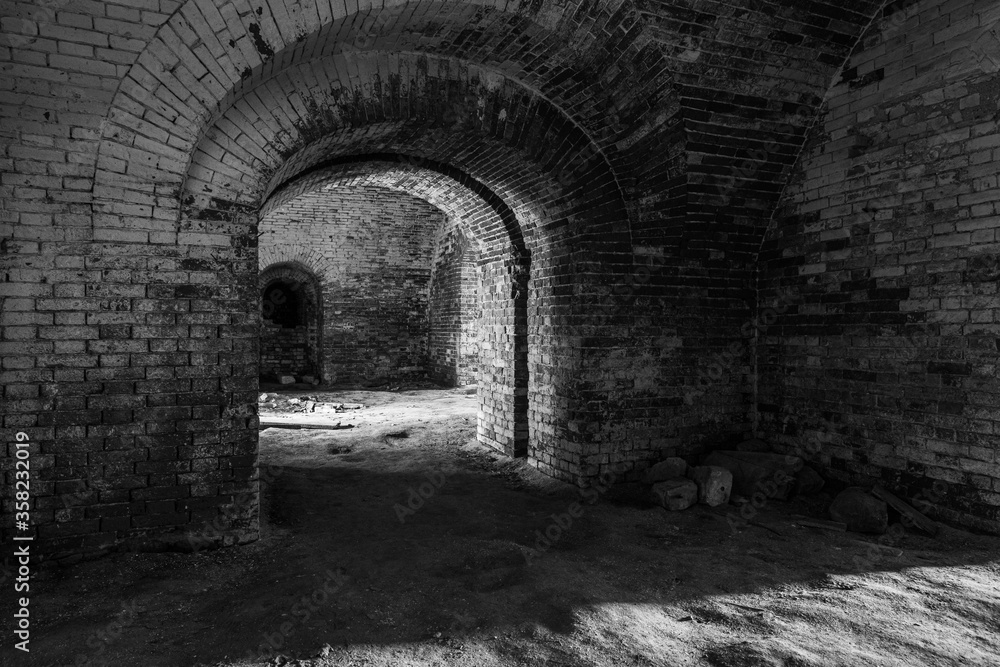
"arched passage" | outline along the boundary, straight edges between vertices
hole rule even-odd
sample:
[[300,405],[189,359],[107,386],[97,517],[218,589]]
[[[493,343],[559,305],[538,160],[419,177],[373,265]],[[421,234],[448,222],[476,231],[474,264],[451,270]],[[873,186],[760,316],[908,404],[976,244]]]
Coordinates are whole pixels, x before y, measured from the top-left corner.
[[[731,346],[753,308],[752,263],[771,204],[802,144],[802,131],[867,24],[894,13],[898,3],[855,0],[836,10],[822,3],[691,6],[684,3],[582,2],[419,2],[346,5],[326,0],[289,5],[283,1],[187,0],[166,13],[144,12],[133,20],[106,20],[99,3],[80,8],[81,22],[96,14],[88,42],[109,43],[115,62],[95,64],[86,58],[49,58],[46,40],[26,36],[38,49],[23,58],[49,62],[47,74],[28,66],[11,73],[17,101],[4,108],[25,157],[15,164],[4,210],[15,220],[11,279],[33,296],[58,295],[24,307],[54,328],[68,306],[101,331],[59,328],[29,346],[38,369],[19,374],[30,400],[8,404],[19,420],[53,430],[59,444],[86,436],[96,452],[124,447],[180,457],[177,475],[155,474],[137,482],[149,486],[149,507],[132,503],[129,521],[90,523],[71,536],[53,528],[55,540],[80,543],[96,530],[112,541],[148,529],[209,521],[243,493],[255,494],[252,358],[258,317],[242,305],[256,301],[253,221],[267,193],[305,169],[347,156],[391,151],[434,158],[473,176],[504,200],[519,217],[539,293],[531,368],[547,403],[538,411],[539,465],[550,474],[582,483],[618,459],[649,462],[674,447],[687,450],[737,429],[753,390],[741,363],[705,397],[687,391]],[[85,473],[59,464],[60,474],[107,488],[113,504],[137,481],[113,465]],[[653,257],[655,274],[639,289],[620,278]],[[48,383],[79,376],[78,395],[45,396]],[[613,321],[590,316],[610,293],[616,306]],[[882,85],[847,69],[843,86]],[[232,513],[237,540],[252,511]],[[53,292],[54,269],[69,286]],[[713,202],[721,184],[732,196]]]
[[280,376],[293,376],[299,381],[322,380],[323,321],[322,292],[316,275],[299,262],[281,262],[271,264],[259,273],[259,286],[261,317],[261,343],[259,376],[266,381],[277,381]]
[[[580,426],[600,417],[587,391],[586,357],[600,354],[599,346],[620,344],[615,336],[601,336],[599,328],[579,329],[589,300],[611,289],[606,277],[630,268],[628,212],[619,183],[605,158],[579,126],[546,100],[520,84],[477,67],[453,68],[444,59],[425,64],[425,57],[402,54],[397,62],[414,66],[414,88],[396,88],[376,106],[341,83],[307,86],[294,75],[269,78],[231,103],[188,149],[190,160],[178,162],[179,178],[171,175],[178,149],[167,146],[151,166],[132,135],[109,129],[103,146],[106,155],[121,155],[126,164],[103,160],[97,179],[120,186],[132,182],[128,174],[158,173],[165,208],[176,202],[174,223],[153,214],[145,223],[168,252],[178,252],[216,277],[216,282],[194,287],[189,296],[210,303],[219,317],[242,322],[253,321],[247,305],[256,303],[257,221],[270,200],[298,178],[361,159],[403,155],[395,162],[437,171],[484,202],[470,218],[470,228],[479,242],[484,310],[480,356],[493,359],[480,398],[480,439],[511,455],[527,450],[531,464],[551,475],[581,484],[611,463],[591,442],[594,431]],[[206,441],[218,441],[221,451],[253,457],[256,445],[255,421],[224,416],[217,424],[204,425]],[[219,368],[223,386],[234,389],[214,399],[224,415],[244,415],[257,387],[238,381],[236,368]],[[352,96],[350,122],[332,122],[317,101],[338,94]],[[218,348],[252,347],[254,330],[239,329],[240,341],[217,343]],[[294,71],[314,77],[327,70],[321,61]],[[253,508],[239,516],[229,514],[236,524],[253,525]],[[239,473],[252,491],[253,469],[240,468]],[[318,124],[306,125],[292,121],[306,113]],[[255,378],[259,369],[244,364],[239,371]],[[227,492],[219,485],[217,502],[225,506]],[[373,80],[381,78],[377,68],[365,71]],[[409,103],[416,90],[425,102]],[[585,335],[592,344],[579,345]]]
[[[230,484],[208,482],[201,504],[206,517],[244,491],[255,499],[255,421],[248,416],[256,387],[242,379],[258,373],[241,352],[256,345],[247,304],[256,303],[257,219],[270,194],[303,174],[343,160],[398,153],[455,171],[458,180],[510,212],[480,230],[491,275],[482,298],[495,301],[499,324],[487,329],[495,342],[480,352],[494,355],[499,399],[481,402],[486,435],[505,451],[522,449],[526,438],[531,463],[549,475],[582,484],[613,464],[604,441],[622,411],[607,414],[600,397],[608,380],[600,360],[628,343],[616,334],[619,321],[588,322],[591,307],[632,269],[631,222],[634,209],[625,203],[633,177],[617,168],[628,163],[650,174],[674,157],[628,139],[633,128],[641,138],[677,130],[670,120],[677,106],[661,64],[637,38],[635,15],[622,6],[565,20],[609,21],[624,31],[611,42],[574,44],[563,71],[521,63],[494,62],[487,53],[432,46],[398,50],[326,48],[347,41],[338,29],[292,42],[229,76],[235,51],[207,58],[220,36],[199,36],[186,30],[183,9],[161,31],[162,45],[142,56],[120,88],[103,133],[95,180],[96,224],[114,228],[117,215],[129,214],[130,234],[144,234],[154,251],[214,278],[171,289],[171,299],[191,299],[191,308],[209,308],[228,325],[219,341],[203,340],[189,346],[219,354],[219,395],[194,398],[217,407],[218,420],[190,425],[205,454],[227,466]],[[648,72],[658,89],[645,91],[609,70],[575,79],[569,63],[607,48],[612,61]],[[557,52],[566,47],[567,33],[554,34],[529,20],[498,23],[497,39],[516,39],[520,31]],[[604,106],[615,101],[617,111],[640,114],[659,109],[655,123],[624,128]],[[253,529],[255,508],[225,514],[236,535]],[[592,93],[604,81],[603,103],[569,108],[570,99]],[[532,395],[527,429],[506,417]],[[170,93],[179,77],[203,82],[184,97]],[[452,17],[443,33],[466,28]],[[526,374],[529,388],[505,379]],[[246,55],[241,36],[233,35],[234,47]],[[643,435],[648,447],[656,447],[653,436]],[[530,256],[531,290],[526,289]]]
[[[510,455],[533,454],[529,440],[531,414],[538,420],[545,409],[544,404],[528,399],[542,394],[530,391],[528,333],[530,327],[539,328],[541,323],[529,321],[531,255],[521,233],[520,219],[531,219],[527,208],[519,216],[497,195],[481,183],[456,168],[429,159],[397,154],[375,154],[336,159],[314,167],[285,183],[275,186],[261,210],[261,219],[299,197],[322,189],[376,187],[405,193],[421,198],[444,211],[460,237],[475,246],[476,313],[475,332],[463,331],[467,353],[474,340],[476,376],[480,406],[478,432],[480,441]],[[453,361],[456,376],[460,365],[469,366],[469,358],[462,362],[457,355]],[[314,261],[322,268],[329,261],[317,257]],[[466,369],[466,382],[472,378]]]

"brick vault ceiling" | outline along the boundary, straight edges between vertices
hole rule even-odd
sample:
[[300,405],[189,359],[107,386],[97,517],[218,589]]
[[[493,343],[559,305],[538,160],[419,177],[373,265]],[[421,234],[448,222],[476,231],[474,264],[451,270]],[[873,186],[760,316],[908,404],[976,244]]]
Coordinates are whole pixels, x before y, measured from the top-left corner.
[[[826,2],[758,0],[729,3],[707,0],[509,3],[413,2],[382,7],[286,7],[283,2],[243,3],[190,1],[171,17],[138,61],[119,94],[139,100],[153,86],[199,81],[175,116],[192,115],[172,145],[197,145],[193,195],[231,199],[233,190],[262,194],[278,171],[292,178],[287,162],[322,137],[327,153],[304,165],[359,150],[358,127],[389,123],[396,141],[417,145],[427,138],[413,127],[445,106],[471,114],[504,149],[530,151],[541,135],[546,149],[535,158],[539,169],[564,174],[574,164],[598,162],[629,212],[633,242],[663,244],[673,238],[713,239],[752,253],[804,140],[805,130],[850,53],[872,21],[888,21],[901,7],[872,0]],[[224,131],[240,107],[256,112],[250,100],[257,100],[276,121],[239,134]],[[496,191],[516,195],[509,172],[489,183]],[[380,143],[367,131],[363,150],[384,150],[391,141]],[[525,198],[552,186],[542,184],[518,190]],[[464,151],[462,169],[483,169]],[[521,135],[512,137],[509,126],[522,120]],[[459,154],[439,153],[435,159],[459,161]],[[328,138],[339,132],[348,138],[339,143]]]

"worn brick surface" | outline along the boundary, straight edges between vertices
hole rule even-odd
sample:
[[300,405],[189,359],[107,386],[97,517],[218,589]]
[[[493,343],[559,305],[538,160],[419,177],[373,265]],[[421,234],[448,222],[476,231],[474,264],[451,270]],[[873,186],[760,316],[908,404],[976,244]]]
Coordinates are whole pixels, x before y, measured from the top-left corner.
[[[318,0],[299,12],[282,0],[123,0],[112,2],[6,3],[0,29],[0,250],[2,254],[0,368],[4,436],[29,431],[37,470],[33,515],[50,556],[182,535],[211,523],[220,543],[254,540],[257,531],[256,396],[260,341],[258,221],[322,181],[407,191],[462,222],[477,252],[479,439],[509,454],[524,450],[539,471],[583,486],[607,470],[635,480],[653,461],[730,444],[756,430],[791,447],[805,433],[823,436],[818,458],[841,477],[876,477],[917,491],[935,479],[950,485],[940,511],[979,525],[997,519],[996,252],[998,9],[990,2],[772,2],[671,1],[349,4]],[[463,372],[452,327],[426,333],[442,343],[439,364]],[[431,233],[431,263],[447,274],[449,240]],[[88,500],[56,513],[77,488],[93,491]],[[438,312],[455,314],[442,288]]]
[[875,23],[859,44],[833,88],[769,233],[761,259],[762,305],[784,305],[763,333],[760,354],[759,429],[793,448],[803,448],[839,479],[861,483],[875,481],[930,501],[932,511],[995,532],[1000,518],[1000,383],[997,372],[1000,308],[998,290],[1000,135],[998,72],[1000,68],[1000,43],[993,32],[1000,13],[992,2],[904,3]]
[[479,303],[480,282],[478,264],[478,247],[461,226],[454,224],[441,225],[435,241],[434,270],[432,276],[430,295],[428,370],[435,380],[449,386],[476,385],[479,363],[480,308]]

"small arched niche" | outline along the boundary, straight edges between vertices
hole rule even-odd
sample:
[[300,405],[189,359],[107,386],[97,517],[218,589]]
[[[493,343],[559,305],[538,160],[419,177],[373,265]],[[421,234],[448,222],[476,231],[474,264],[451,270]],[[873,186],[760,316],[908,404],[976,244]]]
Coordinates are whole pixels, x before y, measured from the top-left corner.
[[263,382],[276,382],[282,377],[293,377],[298,382],[320,382],[322,363],[322,313],[319,282],[310,270],[291,262],[271,265],[261,272],[259,281],[261,324],[260,347],[260,377]]

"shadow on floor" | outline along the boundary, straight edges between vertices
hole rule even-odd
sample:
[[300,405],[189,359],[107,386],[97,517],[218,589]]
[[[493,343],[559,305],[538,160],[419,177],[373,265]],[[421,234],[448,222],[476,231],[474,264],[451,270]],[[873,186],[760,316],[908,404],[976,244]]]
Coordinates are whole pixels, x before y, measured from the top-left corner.
[[[302,664],[637,665],[844,665],[819,649],[826,642],[837,652],[840,641],[885,643],[883,664],[923,664],[921,656],[960,656],[995,655],[999,540],[955,532],[947,540],[908,535],[893,549],[875,549],[860,536],[794,526],[791,516],[803,507],[775,502],[755,518],[781,534],[754,525],[732,526],[722,512],[701,506],[677,513],[543,484],[522,463],[493,455],[476,445],[468,416],[451,416],[388,425],[371,433],[266,430],[261,436],[261,461],[281,472],[264,491],[262,540],[245,547],[193,554],[119,554],[43,575],[32,609],[38,620],[31,658],[2,664],[229,665],[266,664],[276,653],[315,661]],[[943,653],[921,653],[920,637],[928,631],[958,632],[959,627],[972,633]],[[866,628],[873,621],[888,625],[892,630]],[[388,437],[405,427],[407,438]]]

